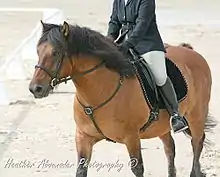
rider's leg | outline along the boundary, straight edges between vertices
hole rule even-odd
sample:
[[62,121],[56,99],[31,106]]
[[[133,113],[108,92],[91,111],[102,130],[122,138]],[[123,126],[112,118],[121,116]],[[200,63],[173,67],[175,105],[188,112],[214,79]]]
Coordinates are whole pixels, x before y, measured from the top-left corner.
[[188,128],[187,124],[186,123],[182,116],[180,116],[178,108],[178,103],[175,91],[172,83],[170,79],[167,75],[166,67],[165,62],[165,53],[161,51],[153,51],[142,55],[142,56],[148,64],[150,68],[155,79],[156,84],[158,85],[161,92],[163,96],[163,99],[169,104],[169,108],[167,108],[171,117],[170,121],[171,123],[171,127],[175,133],[182,131]]

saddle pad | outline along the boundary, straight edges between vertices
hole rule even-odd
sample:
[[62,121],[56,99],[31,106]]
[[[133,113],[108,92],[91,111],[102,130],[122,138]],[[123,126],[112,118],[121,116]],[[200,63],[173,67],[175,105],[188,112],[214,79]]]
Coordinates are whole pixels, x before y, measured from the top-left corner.
[[[149,73],[150,72],[146,65],[146,62],[143,60],[139,61],[141,62],[135,62],[138,78],[141,84],[142,90],[145,96],[145,99],[149,105],[149,106],[154,107],[156,99],[155,88],[153,85],[153,82],[155,86],[155,81],[152,80]],[[174,62],[167,58],[166,59],[166,63],[167,73],[170,78],[172,82],[177,95],[177,99],[179,103],[180,102],[185,99],[188,90],[187,85],[187,84],[184,77],[177,66],[174,63]],[[159,104],[159,108],[161,109],[165,109],[166,108],[161,96],[158,91]]]

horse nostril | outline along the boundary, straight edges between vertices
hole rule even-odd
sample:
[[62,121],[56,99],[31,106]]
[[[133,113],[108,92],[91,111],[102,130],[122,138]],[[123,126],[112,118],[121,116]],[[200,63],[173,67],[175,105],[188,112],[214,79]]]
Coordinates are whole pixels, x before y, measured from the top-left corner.
[[29,87],[29,91],[33,94],[41,94],[43,91],[43,86],[42,85],[38,85],[34,84],[36,85],[32,85]]
[[43,90],[43,86],[39,85],[36,85],[34,89],[34,92],[37,93],[41,93]]

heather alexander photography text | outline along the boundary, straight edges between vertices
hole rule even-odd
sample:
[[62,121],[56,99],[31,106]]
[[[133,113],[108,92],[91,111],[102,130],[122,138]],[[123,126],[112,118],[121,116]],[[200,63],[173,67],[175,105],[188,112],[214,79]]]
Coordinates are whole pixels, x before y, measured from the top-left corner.
[[80,160],[78,164],[69,160],[65,160],[55,161],[47,159],[36,160],[20,159],[9,158],[5,160],[4,164],[3,164],[5,169],[29,169],[34,168],[37,170],[43,169],[47,170],[54,169],[76,168],[80,165],[84,166],[82,167],[92,168],[96,170],[98,172],[102,170],[107,170],[108,172],[112,171],[116,171],[119,172],[125,167],[133,168],[138,164],[138,160],[136,158],[132,158],[127,162],[122,161],[118,160],[107,162],[95,160],[88,162],[89,161],[83,158]]

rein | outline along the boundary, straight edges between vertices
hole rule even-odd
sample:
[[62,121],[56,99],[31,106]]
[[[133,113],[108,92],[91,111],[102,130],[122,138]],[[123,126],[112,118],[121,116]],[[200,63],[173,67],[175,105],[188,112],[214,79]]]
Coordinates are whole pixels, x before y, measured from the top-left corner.
[[83,72],[77,73],[71,76],[66,77],[62,78],[58,79],[60,78],[54,78],[54,82],[53,79],[51,82],[53,85],[54,88],[56,85],[60,85],[58,84],[65,82],[63,83],[67,83],[68,80],[72,80],[73,78],[75,80],[76,77],[79,77],[85,75],[94,71],[100,67],[104,65],[105,62],[103,61],[94,67]]

